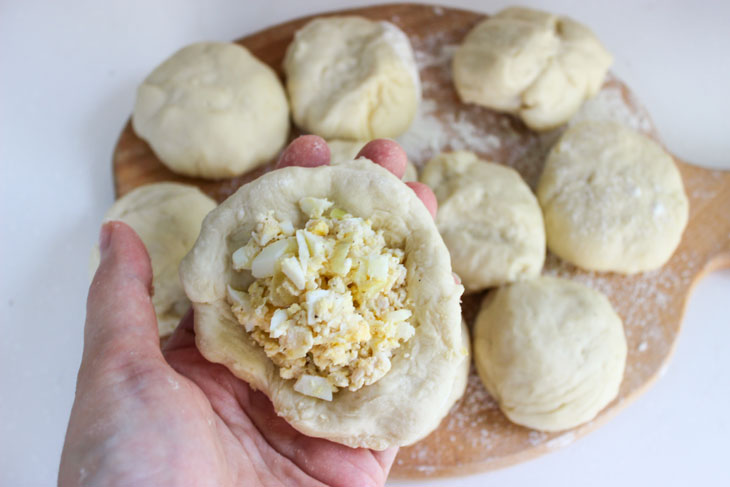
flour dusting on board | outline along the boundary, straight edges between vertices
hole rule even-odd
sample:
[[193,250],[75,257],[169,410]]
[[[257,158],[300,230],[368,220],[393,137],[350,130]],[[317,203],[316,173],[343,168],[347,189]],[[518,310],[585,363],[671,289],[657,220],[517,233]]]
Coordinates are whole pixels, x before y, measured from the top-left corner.
[[[417,64],[421,72],[423,99],[412,125],[408,131],[396,139],[403,147],[413,163],[421,167],[433,157],[444,151],[470,150],[489,160],[511,166],[520,172],[531,187],[535,188],[546,153],[566,128],[561,128],[537,134],[527,129],[519,120],[476,105],[460,103],[452,83],[451,66],[454,53],[458,46],[443,34],[435,34],[422,39],[412,40]],[[617,122],[648,135],[655,135],[651,121],[647,113],[615,77],[609,74],[601,91],[593,98],[587,101],[568,125],[587,120],[607,120]]]
[[[534,190],[546,154],[565,129],[561,128],[539,134],[530,131],[517,119],[480,107],[460,103],[451,79],[451,61],[459,40],[440,33],[420,39],[412,39],[423,85],[423,101],[412,127],[398,139],[413,163],[421,167],[432,157],[443,151],[464,149],[474,151],[484,158],[515,168]],[[567,432],[549,433],[529,430],[509,422],[499,410],[498,405],[486,390],[472,366],[465,394],[428,440],[400,450],[395,471],[423,476],[438,473],[440,466],[468,465],[500,460],[530,448],[540,452],[568,446],[585,432],[598,426],[601,418]],[[668,312],[680,313],[682,304],[671,300],[678,290],[688,287],[700,264],[689,252],[675,255],[676,264],[653,272],[627,276],[582,271],[548,253],[544,273],[570,278],[606,294],[623,320],[629,349],[625,379],[615,404],[620,404],[625,396],[650,380],[662,366],[661,362],[647,360],[648,355],[663,357],[667,353],[651,353],[670,349],[675,337],[658,321]],[[618,79],[609,74],[601,91],[585,104],[569,124],[587,120],[608,120],[617,122],[656,139],[656,132],[647,113]],[[470,325],[481,298],[468,296],[464,300],[464,314]]]
[[568,123],[570,125],[585,121],[613,121],[619,123],[639,132],[649,135],[653,133],[654,129],[647,112],[642,109],[637,110],[640,104],[631,93],[624,92],[614,76],[610,72],[603,88],[596,96],[586,101]]
[[[689,252],[682,252],[674,255],[675,265],[671,268],[667,266],[657,270],[618,278],[612,274],[581,271],[548,252],[544,273],[574,280],[606,294],[623,321],[630,356],[644,354],[651,349],[667,349],[674,342],[675,336],[666,334],[659,321],[669,310],[681,309],[682,304],[672,299],[677,290],[689,287],[701,263]],[[631,390],[645,382],[656,370],[654,364],[647,366],[644,361],[628,358],[622,390]]]
[[508,165],[521,172],[530,185],[535,185],[541,169],[545,148],[540,138],[529,130],[518,120],[476,105],[460,103],[453,86],[451,75],[451,63],[457,44],[441,33],[421,39],[412,39],[416,60],[420,70],[423,87],[423,100],[412,126],[407,132],[396,139],[403,146],[411,161],[420,168],[433,157],[444,151],[471,150],[488,160]]
[[[446,443],[438,442],[439,444],[456,452],[462,451],[467,444],[470,448],[489,449],[493,447],[489,428],[490,420],[493,416],[501,415],[496,402],[483,386],[473,366],[471,366],[465,394],[454,406],[447,417],[443,421],[438,432]],[[412,464],[434,457],[435,452],[421,444],[417,444],[411,447],[402,449],[395,463],[402,465],[408,460]],[[469,431],[468,443],[465,443],[464,431]]]

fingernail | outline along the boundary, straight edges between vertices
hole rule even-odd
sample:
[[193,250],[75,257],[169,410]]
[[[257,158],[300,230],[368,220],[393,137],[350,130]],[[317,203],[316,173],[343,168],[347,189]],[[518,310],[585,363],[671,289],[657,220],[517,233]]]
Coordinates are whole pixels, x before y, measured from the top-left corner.
[[113,227],[111,221],[103,224],[100,231],[99,240],[99,249],[102,254],[107,250],[110,244]]

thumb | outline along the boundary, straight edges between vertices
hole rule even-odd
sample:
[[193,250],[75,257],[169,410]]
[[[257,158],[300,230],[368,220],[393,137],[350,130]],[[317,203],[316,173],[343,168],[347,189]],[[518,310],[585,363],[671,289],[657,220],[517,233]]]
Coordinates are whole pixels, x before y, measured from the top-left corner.
[[131,227],[118,221],[104,223],[101,230],[99,243],[101,260],[90,288],[87,303],[87,315],[84,336],[84,359],[94,357],[140,359],[160,356],[157,322],[151,299],[152,287],[152,271],[149,257],[143,243]]

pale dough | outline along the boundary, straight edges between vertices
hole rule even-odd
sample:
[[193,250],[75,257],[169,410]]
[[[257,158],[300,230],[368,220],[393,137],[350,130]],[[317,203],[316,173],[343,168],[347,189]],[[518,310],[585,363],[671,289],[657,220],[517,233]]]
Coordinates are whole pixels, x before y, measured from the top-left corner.
[[[224,364],[237,376],[263,392],[271,399],[278,414],[304,434],[324,438],[353,447],[363,447],[381,450],[392,446],[412,444],[436,428],[462,391],[468,367],[468,351],[462,326],[460,299],[463,289],[452,277],[449,254],[428,211],[412,190],[385,169],[365,159],[313,168],[289,167],[271,172],[242,187],[206,217],[199,239],[180,267],[183,286],[195,309],[196,344],[207,360]],[[374,228],[382,229],[387,245],[404,249],[407,272],[407,292],[413,304],[415,333],[393,356],[391,370],[375,383],[355,391],[339,390],[330,402],[297,393],[293,388],[293,381],[282,379],[271,361],[236,320],[226,300],[226,285],[243,290],[254,279],[248,271],[234,272],[231,265],[231,253],[246,243],[251,234],[257,215],[273,211],[277,221],[291,221],[296,229],[306,220],[298,205],[300,199],[308,196],[327,199],[348,213],[369,218]]]
[[378,22],[358,17],[328,17],[313,20],[298,31],[286,54],[284,65],[286,84],[295,123],[306,131],[328,138],[367,140],[382,137],[394,137],[406,131],[414,118],[420,99],[420,81],[411,45],[406,35],[394,25],[384,21]]
[[[156,183],[139,187],[117,200],[107,212],[104,221],[118,220],[126,223],[136,231],[144,244],[150,257],[153,273],[153,285],[154,291],[152,302],[157,316],[159,335],[165,336],[171,333],[191,305],[185,294],[178,273],[178,268],[181,260],[193,246],[198,236],[204,217],[216,207],[216,202],[195,187],[176,183]],[[90,266],[93,275],[99,263],[99,248],[94,246]]]
[[511,421],[534,429],[553,431],[571,428],[591,420],[617,395],[623,376],[627,351],[622,322],[604,295],[576,282],[546,276],[532,280],[522,281],[499,289],[486,297],[475,323],[474,353],[477,370],[486,388],[499,403],[500,408]]
[[[337,164],[341,162],[353,160],[362,148],[366,145],[368,141],[357,141],[341,139],[327,140],[330,151],[332,164]],[[402,179],[405,182],[414,181],[418,181],[418,173],[414,164],[408,161],[404,175]]]
[[454,270],[460,277],[467,291],[478,291],[510,282],[539,275],[545,259],[545,233],[541,211],[536,198],[517,172],[511,168],[482,160],[474,153],[467,151],[440,154],[427,163],[421,175],[421,181],[432,188],[438,200],[437,226],[450,252]]
[[580,107],[583,101],[598,93],[613,58],[588,28],[566,17],[520,7],[512,7],[491,16],[471,30],[455,53],[453,64],[453,73],[455,85],[462,101],[516,114],[533,130],[546,130],[564,124]]
[[188,176],[208,178],[225,178],[239,175],[273,158],[284,145],[289,132],[289,109],[283,86],[273,70],[250,54],[248,50],[236,44],[207,42],[190,45],[178,51],[154,70],[139,87],[132,119],[133,128],[138,135],[147,141],[160,160],[174,172]]
[[688,219],[688,203],[680,174],[671,155],[651,139],[613,122],[583,122],[569,128],[550,151],[538,185],[537,195],[544,213],[548,248],[558,256],[584,269],[600,271],[612,271],[629,274],[656,269],[668,261],[679,243]]

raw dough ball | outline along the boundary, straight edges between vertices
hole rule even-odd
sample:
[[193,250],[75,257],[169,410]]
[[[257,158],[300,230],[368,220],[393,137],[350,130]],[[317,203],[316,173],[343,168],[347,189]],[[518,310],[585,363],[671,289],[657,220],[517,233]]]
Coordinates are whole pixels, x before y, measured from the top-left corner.
[[[154,293],[152,301],[157,316],[159,336],[166,336],[174,330],[180,320],[190,307],[190,303],[184,293],[178,272],[180,262],[193,246],[199,234],[204,217],[216,207],[216,202],[195,187],[176,183],[157,183],[138,187],[115,202],[105,215],[104,221],[118,220],[126,223],[136,231],[147,249],[152,264]],[[95,247],[92,252],[91,264],[92,276],[99,264],[99,248]]]
[[139,87],[132,120],[134,131],[147,141],[160,160],[174,172],[192,177],[223,178],[239,175],[273,158],[285,143],[289,129],[288,105],[285,93],[280,81],[272,69],[257,59],[241,46],[228,43],[197,43],[181,49],[155,69]]
[[383,137],[394,137],[406,131],[414,117],[420,100],[420,81],[412,49],[406,35],[394,25],[383,21],[377,22],[358,17],[330,17],[313,20],[296,33],[294,40],[287,51],[283,66],[287,76],[286,84],[291,102],[294,121],[303,129],[324,137],[365,140]]
[[535,197],[517,172],[511,168],[479,159],[475,153],[465,151],[440,154],[427,163],[422,173],[421,180],[433,189],[438,201],[437,226],[450,252],[454,270],[460,277],[467,291],[476,291],[514,281],[539,275],[545,259],[545,234],[541,211]]
[[561,17],[545,12],[518,7],[513,7],[502,11],[479,24],[468,34],[454,55],[453,72],[455,85],[462,101],[476,104],[519,115],[531,129],[546,130],[565,123],[579,108],[584,100],[598,93],[613,58],[588,28],[566,17]]
[[[453,280],[448,252],[428,211],[412,190],[385,169],[365,159],[313,168],[289,167],[270,172],[243,186],[205,218],[199,240],[181,264],[180,273],[186,293],[194,304],[197,347],[208,360],[224,364],[236,375],[267,395],[279,415],[304,434],[325,438],[350,446],[382,450],[391,446],[411,444],[434,430],[456,400],[457,385],[466,380],[469,349],[464,346],[460,301],[463,288]],[[236,319],[226,299],[227,285],[243,290],[254,280],[249,271],[235,272],[231,263],[232,253],[248,242],[258,215],[273,213],[272,218],[299,228],[307,220],[298,203],[303,197],[326,198],[337,208],[352,215],[369,218],[374,229],[381,229],[387,245],[405,251],[406,293],[412,304],[411,322],[416,333],[402,345],[391,359],[392,368],[378,381],[354,391],[339,389],[329,401],[295,392],[293,381],[281,378],[275,365]]]
[[511,421],[534,429],[553,431],[571,428],[591,420],[617,395],[624,371],[627,349],[621,320],[605,296],[594,290],[572,281],[545,276],[533,280],[523,281],[501,288],[487,296],[476,319],[474,349],[476,366],[485,387],[499,403],[500,408]]
[[[355,141],[340,139],[327,140],[331,155],[331,163],[334,164],[355,159],[360,150],[366,145],[368,141]],[[408,161],[404,175],[402,179],[405,182],[414,181],[418,181],[418,173],[415,165]]]
[[671,156],[652,140],[613,122],[584,122],[568,128],[550,152],[538,185],[537,195],[544,213],[548,247],[560,257],[584,269],[602,271],[612,271],[629,274],[656,269],[668,261],[679,243],[688,219],[688,201],[683,188],[682,178]]

